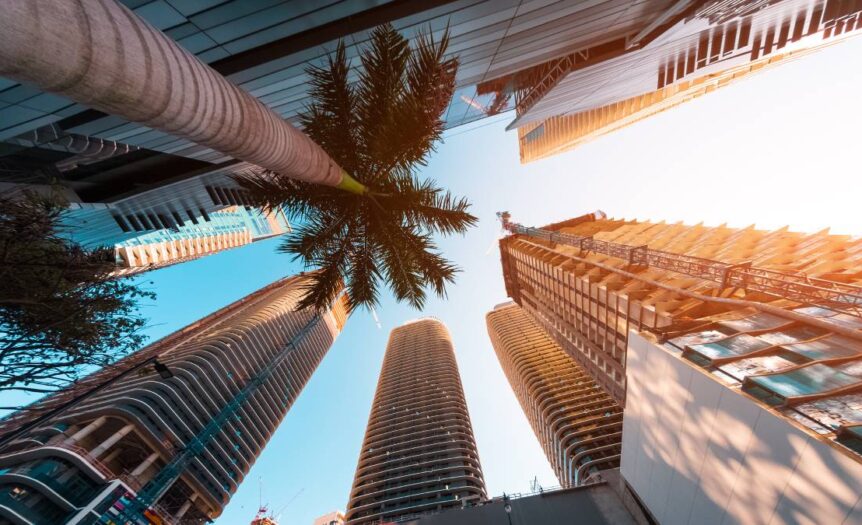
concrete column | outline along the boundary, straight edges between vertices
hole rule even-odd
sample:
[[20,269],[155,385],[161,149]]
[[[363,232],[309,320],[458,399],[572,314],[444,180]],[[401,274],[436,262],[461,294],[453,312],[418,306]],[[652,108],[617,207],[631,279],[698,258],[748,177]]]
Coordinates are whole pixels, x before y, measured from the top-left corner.
[[133,430],[134,426],[131,424],[127,424],[105,440],[91,451],[90,452],[91,457],[97,458],[130,432]]
[[123,452],[123,449],[119,447],[115,447],[106,457],[102,459],[102,463],[107,463],[113,460],[114,459]]
[[158,453],[153,452],[129,474],[135,477],[139,476],[145,472],[159,457]]
[[107,416],[102,416],[92,422],[74,434],[63,442],[64,445],[74,445],[102,426],[107,420]]
[[195,493],[182,505],[178,511],[174,516],[173,519],[178,522],[190,508],[193,503],[197,498],[197,494]]

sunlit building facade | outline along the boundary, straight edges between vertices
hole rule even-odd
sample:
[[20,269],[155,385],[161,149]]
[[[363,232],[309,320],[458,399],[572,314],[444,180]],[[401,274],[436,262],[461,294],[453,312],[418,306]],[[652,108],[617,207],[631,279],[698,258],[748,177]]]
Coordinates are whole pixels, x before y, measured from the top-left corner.
[[237,175],[252,176],[256,170],[246,163],[228,163],[197,176],[173,182],[169,184],[109,198],[100,203],[69,202],[69,208],[61,216],[60,233],[86,248],[113,247],[117,268],[114,275],[128,275],[187,261],[290,232],[290,225],[283,210],[262,210],[253,206],[248,194],[231,177]]
[[[196,218],[193,213],[186,216],[172,215],[170,219],[164,216],[113,216],[119,225],[124,220],[130,231],[121,234],[114,245],[117,268],[115,274],[124,275],[155,269],[186,261],[273,237],[290,231],[289,223],[281,210],[270,212],[244,206],[230,206],[208,213],[202,212]],[[154,228],[161,226],[161,229],[143,230],[145,219]],[[133,223],[143,231],[130,235],[134,230]],[[154,226],[151,221],[158,221]]]
[[366,525],[390,522],[475,504],[486,497],[485,484],[450,336],[444,324],[435,319],[427,318],[410,322],[391,331],[346,513],[347,524]]
[[757,1],[712,0],[701,2],[648,2],[650,9],[630,5],[621,18],[632,16],[630,25],[584,34],[583,40],[572,39],[571,51],[544,64],[510,76],[480,84],[479,91],[485,93],[513,90],[516,101],[516,118],[507,129],[517,129],[521,161],[526,163],[574,148],[583,143],[720,88],[770,67],[790,61],[856,34],[862,29],[862,5],[842,0],[801,0]]
[[846,315],[818,305],[787,309],[794,317],[743,309],[703,318],[698,326],[658,336],[648,332],[630,334],[627,366],[628,388],[624,422],[621,474],[656,522],[666,525],[725,522],[755,525],[765,523],[862,524],[862,408],[862,317]]
[[619,467],[623,415],[621,407],[570,357],[515,303],[506,303],[498,306],[486,316],[487,330],[501,366],[562,487],[566,488],[587,483],[600,471]]
[[[118,516],[136,496],[167,480],[165,490],[146,513],[157,523],[201,524],[218,517],[341,330],[347,315],[343,299],[321,314],[294,309],[303,292],[303,276],[278,281],[150,345],[68,389],[0,421],[0,434],[6,434],[53,408],[60,407],[127,369],[157,356],[170,374],[155,373],[150,364],[117,380],[57,413],[0,450],[0,522],[29,525],[63,524],[80,525],[95,523],[127,523]],[[171,463],[193,444],[202,449],[183,464]]]
[[[523,309],[618,402],[625,402],[625,368],[629,330],[665,330],[734,308],[713,299],[738,299],[783,307],[819,299],[804,294],[820,289],[805,280],[821,278],[834,290],[860,282],[862,240],[820,232],[811,234],[790,232],[786,228],[769,232],[752,228],[713,227],[608,218],[601,211],[534,230],[506,222],[515,233],[500,240],[501,259],[507,294]],[[795,293],[790,300],[766,292],[785,288]]]
[[507,291],[539,325],[624,405],[620,469],[623,500],[636,503],[658,523],[676,525],[726,521],[736,523],[857,523],[862,516],[858,487],[862,486],[862,239],[819,232],[808,234],[790,232],[785,228],[770,232],[747,228],[710,227],[610,219],[600,212],[539,228],[523,227],[501,214],[510,236],[500,241]]

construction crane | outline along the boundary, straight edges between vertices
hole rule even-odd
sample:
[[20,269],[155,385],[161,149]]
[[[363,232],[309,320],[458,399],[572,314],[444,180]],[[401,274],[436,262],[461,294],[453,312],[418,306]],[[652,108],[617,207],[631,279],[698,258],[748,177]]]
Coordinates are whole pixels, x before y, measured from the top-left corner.
[[[511,215],[506,211],[496,213],[504,229],[513,234],[522,235],[554,243],[578,248],[583,253],[594,252],[625,260],[632,267],[649,267],[663,269],[698,278],[719,283],[721,288],[731,287],[764,293],[780,298],[808,305],[816,305],[862,319],[862,287],[808,276],[804,274],[767,269],[754,266],[750,263],[734,264],[653,249],[646,246],[633,246],[539,228],[527,227],[511,221]],[[600,211],[579,217],[567,223],[574,224],[605,218],[605,214]]]
[[136,524],[140,523],[148,524],[152,521],[140,521],[147,520],[154,514],[151,508],[171,487],[188,467],[190,463],[202,454],[206,448],[245,403],[270,377],[273,373],[296,348],[299,343],[315,328],[322,319],[320,314],[316,313],[270,362],[251,378],[229,403],[221,409],[219,413],[207,423],[203,429],[181,449],[173,457],[135,496],[127,498],[119,508],[115,505],[101,516],[99,523],[110,524],[130,522]]

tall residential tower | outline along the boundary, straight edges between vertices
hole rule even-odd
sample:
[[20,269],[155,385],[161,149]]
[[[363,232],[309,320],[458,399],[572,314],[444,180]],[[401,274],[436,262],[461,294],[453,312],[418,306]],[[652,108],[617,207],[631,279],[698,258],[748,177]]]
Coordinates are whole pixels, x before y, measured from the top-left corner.
[[580,485],[602,470],[619,467],[623,415],[621,407],[572,359],[538,326],[522,308],[513,303],[503,303],[486,315],[488,333],[500,363],[560,483],[564,488]]
[[475,504],[486,497],[485,485],[451,340],[446,326],[436,319],[427,318],[410,322],[393,330],[390,336],[359,460],[346,515],[347,523],[354,525],[368,525]]
[[[0,521],[29,525],[60,523],[71,525],[115,522],[124,523],[136,515],[154,516],[164,521],[199,524],[219,515],[341,330],[347,316],[343,299],[327,312],[294,311],[303,292],[301,276],[284,279],[262,289],[88,377],[79,384],[2,421],[0,433],[6,434],[58,406],[61,411],[0,450]],[[91,390],[134,366],[145,364],[139,370],[121,377],[98,391]],[[147,362],[158,356],[158,375]]]

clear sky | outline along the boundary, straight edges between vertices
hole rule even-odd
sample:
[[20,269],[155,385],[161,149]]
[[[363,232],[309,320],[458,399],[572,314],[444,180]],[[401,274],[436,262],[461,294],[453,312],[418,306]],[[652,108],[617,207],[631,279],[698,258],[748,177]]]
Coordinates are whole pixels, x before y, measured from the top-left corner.
[[[494,212],[508,209],[516,220],[529,225],[541,225],[600,209],[615,217],[773,228],[788,225],[794,230],[817,231],[830,226],[835,233],[862,234],[859,123],[862,119],[862,39],[856,39],[732,85],[553,158],[523,166],[519,164],[516,134],[503,131],[512,115],[450,132],[424,173],[472,200],[481,224],[465,236],[442,241],[441,249],[464,269],[446,301],[434,300],[421,313],[386,299],[379,311],[381,330],[366,311],[354,315],[229,504],[217,525],[247,525],[257,511],[260,479],[265,503],[275,510],[283,509],[280,525],[311,525],[313,518],[346,505],[389,330],[412,318],[430,314],[447,323],[452,335],[489,494],[526,492],[534,476],[546,487],[558,484],[499,366],[487,336],[484,315],[505,297],[495,239],[501,234]],[[274,252],[277,241],[271,240],[150,273],[143,277],[159,298],[143,310],[152,323],[149,333],[158,338],[280,277],[300,270],[288,257]]]

